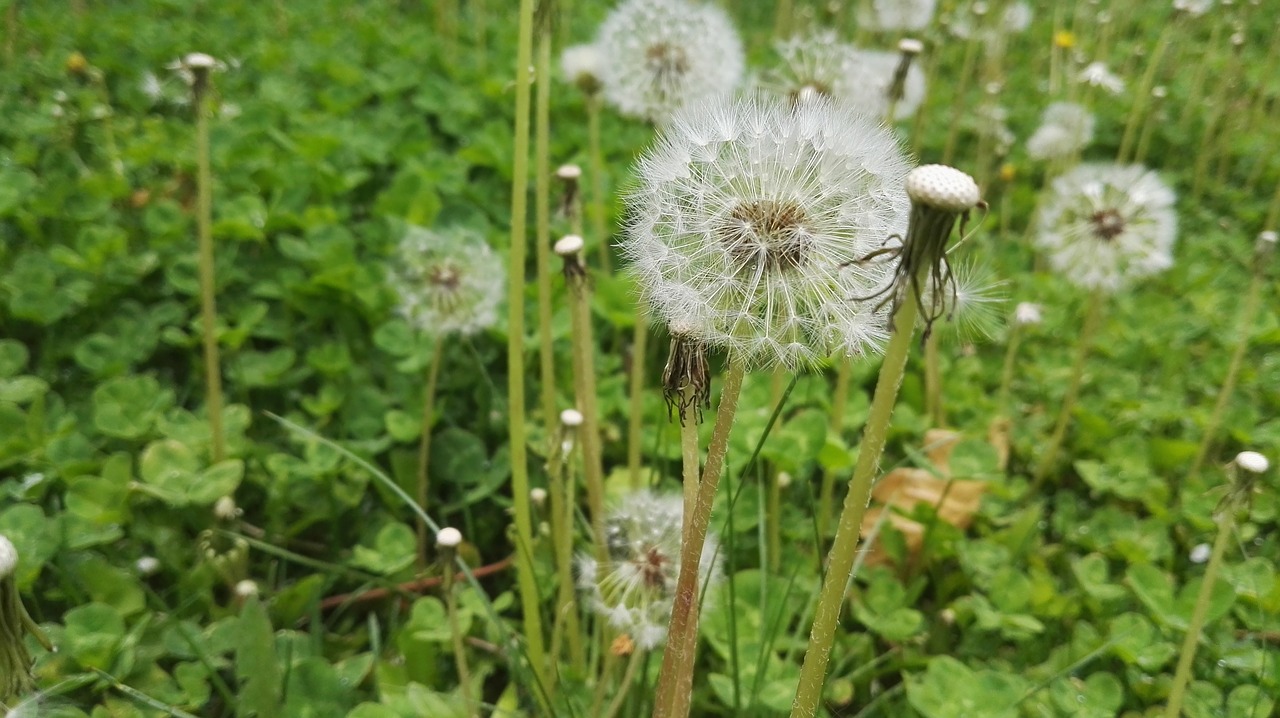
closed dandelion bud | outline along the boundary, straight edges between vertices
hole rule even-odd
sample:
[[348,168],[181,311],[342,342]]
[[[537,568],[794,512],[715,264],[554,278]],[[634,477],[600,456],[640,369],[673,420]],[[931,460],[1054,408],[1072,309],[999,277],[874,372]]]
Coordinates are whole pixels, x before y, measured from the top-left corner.
[[1040,218],[1035,243],[1047,256],[1052,268],[1078,287],[1092,291],[1115,292],[1141,278],[1169,269],[1173,262],[1171,251],[1176,236],[1177,220],[1173,208],[1175,194],[1156,173],[1138,165],[1086,164],[1077,167],[1054,181]]
[[665,121],[679,108],[690,102],[732,92],[741,80],[745,63],[742,44],[727,14],[716,6],[680,0],[626,0],[609,14],[601,26],[594,44],[602,54],[600,77],[604,98],[622,114],[655,122]]
[[502,260],[494,254],[482,237],[472,230],[459,228],[439,232],[410,225],[397,247],[395,264],[390,271],[389,283],[399,297],[399,313],[420,330],[436,336],[456,333],[470,336],[496,323],[498,306],[503,296],[505,285],[505,270]]
[[556,178],[562,182],[564,186],[559,208],[559,214],[572,221],[577,215],[579,183],[582,171],[578,165],[567,164],[559,167],[556,172]]

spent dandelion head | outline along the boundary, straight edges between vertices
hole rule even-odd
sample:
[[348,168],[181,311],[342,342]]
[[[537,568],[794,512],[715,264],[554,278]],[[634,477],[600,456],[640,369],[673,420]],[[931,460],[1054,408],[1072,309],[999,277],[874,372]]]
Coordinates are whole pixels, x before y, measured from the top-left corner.
[[860,24],[873,31],[892,31],[896,30],[917,31],[926,28],[932,20],[937,7],[937,0],[871,0],[870,4],[863,3],[859,16]]
[[[664,643],[674,601],[675,589],[681,565],[681,535],[683,520],[683,498],[678,495],[659,495],[645,490],[624,495],[606,518],[606,538],[610,564],[602,570],[595,557],[583,554],[578,557],[578,583],[586,594],[588,607],[617,630],[626,633],[638,648],[650,651]],[[716,582],[719,576],[718,542],[714,534],[709,534],[703,548],[699,565],[699,586],[707,586]]]
[[1139,165],[1100,164],[1082,164],[1053,182],[1041,215],[1035,243],[1046,254],[1051,266],[1073,284],[1092,291],[1114,292],[1140,278],[1165,270],[1172,265],[1172,247],[1176,236],[1177,220],[1173,207],[1175,194],[1156,173]]
[[599,75],[604,98],[622,114],[657,122],[664,121],[682,105],[711,96],[732,92],[742,79],[745,61],[741,41],[728,15],[718,7],[682,0],[626,0],[609,14],[601,26],[595,44],[602,56]]
[[847,68],[847,101],[860,110],[881,118],[893,110],[893,120],[900,120],[913,116],[923,101],[926,91],[926,81],[924,73],[919,64],[909,61],[914,54],[868,50],[857,50]]
[[907,163],[893,136],[876,122],[837,102],[818,100],[794,106],[783,100],[755,97],[734,101],[719,99],[689,108],[677,114],[637,165],[638,184],[628,195],[629,219],[621,246],[646,304],[669,326],[706,344],[726,348],[732,359],[748,365],[777,364],[793,367],[810,364],[833,352],[856,355],[874,346],[886,336],[886,316],[851,298],[877,291],[894,271],[890,264],[863,265],[852,263],[903,230],[908,206],[902,189]]
[[503,294],[505,275],[503,263],[493,252],[480,234],[472,230],[461,228],[437,231],[410,225],[397,247],[395,264],[391,269],[389,281],[399,297],[399,311],[413,326],[435,335],[458,333],[468,335],[484,330],[496,323],[498,306]]
[[1066,102],[1057,102],[1049,105],[1042,115],[1041,124],[1027,141],[1027,150],[1030,157],[1036,160],[1050,160],[1070,157],[1081,151],[1093,139],[1095,121],[1093,115],[1084,107],[1078,104]]
[[670,326],[671,340],[668,358],[662,374],[663,396],[668,408],[669,420],[672,411],[677,411],[682,425],[689,418],[688,413],[692,409],[694,421],[701,421],[703,411],[710,408],[710,372],[706,356],[706,344],[689,328],[677,323]]

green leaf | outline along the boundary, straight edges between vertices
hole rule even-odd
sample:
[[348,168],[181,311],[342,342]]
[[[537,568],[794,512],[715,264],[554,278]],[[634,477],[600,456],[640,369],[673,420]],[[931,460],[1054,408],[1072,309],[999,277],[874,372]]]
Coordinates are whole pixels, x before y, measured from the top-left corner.
[[930,659],[927,670],[922,674],[909,675],[907,682],[907,693],[909,704],[927,718],[962,718],[981,715],[985,718],[1015,718],[1019,715],[1018,704],[1030,685],[1019,675],[987,670],[975,671],[959,661],[948,656],[938,656]]
[[173,392],[167,389],[162,390],[158,382],[150,376],[134,376],[108,380],[93,391],[94,425],[99,431],[108,436],[127,439],[141,438],[149,432],[163,411],[173,403]]
[[109,671],[126,632],[124,619],[113,606],[99,603],[89,603],[72,609],[64,615],[63,622],[65,627],[63,644],[69,655],[83,668]]
[[280,715],[281,686],[281,673],[276,654],[274,632],[265,608],[256,597],[251,597],[242,607],[237,626],[238,639],[235,649],[235,673],[239,686],[236,712],[237,718],[269,718]]
[[29,359],[29,353],[26,345],[19,341],[12,339],[0,339],[0,377],[10,377],[16,375],[25,368]]
[[351,561],[352,565],[380,574],[391,574],[404,569],[413,563],[416,549],[416,536],[412,528],[401,522],[392,522],[381,527],[377,533],[372,546],[360,545],[355,547]]

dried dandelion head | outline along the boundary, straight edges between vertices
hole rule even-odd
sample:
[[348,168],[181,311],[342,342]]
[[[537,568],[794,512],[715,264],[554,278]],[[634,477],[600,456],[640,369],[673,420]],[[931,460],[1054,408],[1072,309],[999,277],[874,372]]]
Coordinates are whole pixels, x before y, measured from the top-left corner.
[[1047,160],[1067,158],[1079,152],[1093,139],[1095,121],[1093,115],[1084,107],[1075,103],[1059,102],[1048,106],[1043,114],[1040,126],[1027,141],[1027,148],[1029,156],[1037,160]]
[[908,205],[902,189],[908,163],[893,137],[876,122],[832,101],[818,100],[795,106],[781,99],[713,100],[678,113],[637,165],[638,184],[627,196],[630,218],[621,247],[645,302],[664,323],[709,345],[726,348],[733,359],[749,365],[778,364],[793,367],[808,365],[831,353],[858,354],[874,347],[886,336],[886,315],[851,299],[883,288],[893,271],[892,264],[855,264],[904,229]]
[[1178,227],[1173,206],[1176,194],[1152,171],[1140,165],[1086,164],[1077,167],[1053,182],[1039,222],[1036,244],[1047,256],[1052,267],[1075,285],[1093,291],[1115,292],[1140,278],[1168,269],[1173,263],[1171,251]]
[[627,0],[610,13],[600,28],[595,44],[602,56],[599,76],[605,100],[623,114],[656,122],[666,121],[682,105],[708,97],[732,92],[742,79],[745,62],[741,41],[727,14],[718,7],[681,0]]
[[504,264],[492,251],[479,233],[461,228],[439,231],[410,226],[399,244],[389,280],[400,299],[399,312],[412,324],[424,331],[437,335],[456,333],[468,335],[484,330],[495,323],[505,284]]

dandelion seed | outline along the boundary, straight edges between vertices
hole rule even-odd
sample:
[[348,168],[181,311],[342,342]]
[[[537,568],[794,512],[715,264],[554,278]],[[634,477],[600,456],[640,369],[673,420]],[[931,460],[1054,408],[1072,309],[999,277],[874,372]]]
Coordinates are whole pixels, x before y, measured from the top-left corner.
[[423,330],[436,335],[456,333],[470,336],[496,323],[498,306],[503,294],[505,275],[503,264],[479,234],[471,230],[456,228],[443,232],[410,226],[398,246],[396,266],[391,269],[389,282],[400,298],[399,312],[412,324]]
[[1047,254],[1052,267],[1075,285],[1094,291],[1114,292],[1140,278],[1165,270],[1172,265],[1171,249],[1176,236],[1177,222],[1173,206],[1175,194],[1155,173],[1139,165],[1085,164],[1054,180],[1040,222],[1035,244]]
[[1042,116],[1041,125],[1027,141],[1027,150],[1032,159],[1041,160],[1063,159],[1074,155],[1084,148],[1093,138],[1095,121],[1091,113],[1081,105],[1064,102],[1050,104]]
[[[607,543],[610,562],[607,572],[601,576],[596,558],[585,554],[578,556],[578,584],[586,594],[588,607],[617,630],[625,632],[640,650],[652,650],[664,642],[673,605],[675,588],[681,565],[680,555],[683,514],[683,498],[677,495],[663,496],[644,490],[626,495],[606,518]],[[699,586],[715,585],[720,577],[718,542],[714,534],[708,534],[699,566]]]
[[869,8],[864,6],[863,11],[859,13],[859,22],[869,29],[879,31],[889,31],[898,30],[917,31],[926,28],[930,23],[935,13],[937,4],[936,0],[872,0]]
[[886,315],[850,299],[882,290],[894,270],[893,263],[855,263],[904,230],[908,206],[902,190],[908,162],[887,130],[847,107],[822,99],[793,107],[786,101],[751,98],[737,101],[715,100],[679,112],[638,164],[639,185],[627,197],[631,218],[621,245],[645,302],[670,326],[709,345],[727,348],[732,358],[750,364],[808,365],[833,352],[856,355],[872,348],[886,337]]
[[599,72],[604,98],[622,114],[657,122],[664,121],[683,105],[709,97],[732,92],[741,81],[745,60],[741,42],[728,16],[718,7],[679,0],[627,0],[606,17],[594,44],[603,57]]
[[1079,75],[1079,80],[1088,85],[1100,88],[1114,95],[1118,95],[1123,92],[1125,85],[1123,79],[1111,72],[1103,62],[1095,61],[1086,66]]
[[989,265],[975,260],[956,266],[953,271],[951,281],[940,287],[933,283],[929,285],[922,306],[928,307],[948,301],[947,326],[953,328],[948,333],[965,342],[991,337],[1000,325],[1004,311],[1002,307],[1006,299],[1004,289],[1006,282],[995,279],[993,271]]
[[1039,304],[1028,302],[1021,302],[1016,306],[1014,314],[1014,320],[1017,325],[1022,326],[1028,326],[1040,324],[1042,321],[1042,308]]

